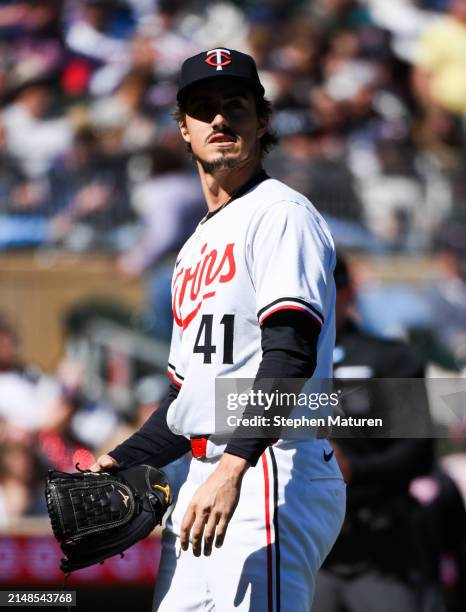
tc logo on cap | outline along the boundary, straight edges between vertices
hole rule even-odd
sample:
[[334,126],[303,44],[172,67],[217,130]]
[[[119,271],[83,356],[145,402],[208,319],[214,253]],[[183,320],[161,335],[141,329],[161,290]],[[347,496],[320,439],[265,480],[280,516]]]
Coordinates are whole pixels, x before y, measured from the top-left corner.
[[207,56],[205,60],[206,63],[211,66],[215,66],[217,71],[223,70],[223,66],[229,65],[232,61],[229,50],[219,48],[207,52]]

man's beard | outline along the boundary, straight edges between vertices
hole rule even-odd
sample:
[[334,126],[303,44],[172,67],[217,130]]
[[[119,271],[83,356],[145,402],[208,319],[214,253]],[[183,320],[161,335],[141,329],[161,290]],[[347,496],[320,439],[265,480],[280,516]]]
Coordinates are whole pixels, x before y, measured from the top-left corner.
[[192,153],[193,160],[199,163],[203,169],[205,173],[210,174],[218,171],[232,169],[239,165],[241,162],[241,160],[237,158],[228,158],[226,155],[222,154],[219,157],[212,161],[208,161],[201,158],[193,152]]

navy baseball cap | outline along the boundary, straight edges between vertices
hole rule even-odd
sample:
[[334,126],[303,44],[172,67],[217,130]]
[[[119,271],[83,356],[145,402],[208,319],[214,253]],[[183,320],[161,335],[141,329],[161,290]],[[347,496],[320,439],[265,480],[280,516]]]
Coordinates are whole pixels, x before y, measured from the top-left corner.
[[209,51],[202,52],[185,60],[181,69],[181,74],[177,96],[178,102],[182,103],[186,96],[191,86],[202,81],[217,77],[232,77],[241,79],[262,97],[265,92],[259,78],[256,65],[252,57],[239,51],[223,48],[217,48]]

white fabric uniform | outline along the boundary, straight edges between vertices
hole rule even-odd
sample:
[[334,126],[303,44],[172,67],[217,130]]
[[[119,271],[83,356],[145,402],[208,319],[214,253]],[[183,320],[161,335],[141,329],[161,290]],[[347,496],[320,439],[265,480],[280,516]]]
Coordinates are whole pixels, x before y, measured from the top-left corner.
[[184,513],[195,491],[214,470],[227,442],[215,436],[215,377],[255,378],[262,356],[260,327],[269,314],[285,309],[299,310],[313,318],[321,328],[318,341],[315,378],[331,378],[335,328],[334,318],[335,290],[333,275],[335,256],[333,241],[325,221],[305,197],[275,179],[266,179],[198,226],[181,250],[175,267],[172,284],[174,325],[168,369],[173,381],[180,386],[179,396],[169,407],[167,422],[173,432],[187,436],[209,436],[206,461],[192,459],[169,526],[165,531],[163,555],[156,587],[154,610],[173,611],[197,610],[308,611],[312,600],[314,580],[317,570],[336,539],[344,516],[345,486],[335,458],[328,460],[331,448],[327,440],[279,441],[265,452],[255,467],[248,470],[243,480],[239,504],[230,523],[223,548],[214,550],[209,558],[195,558],[191,551],[180,551],[178,534]]

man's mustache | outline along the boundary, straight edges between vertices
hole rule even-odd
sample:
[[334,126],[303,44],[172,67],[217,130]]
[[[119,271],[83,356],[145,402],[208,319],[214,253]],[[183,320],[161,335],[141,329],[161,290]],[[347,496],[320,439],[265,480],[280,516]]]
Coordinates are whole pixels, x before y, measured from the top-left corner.
[[237,136],[232,130],[228,128],[223,128],[225,129],[219,129],[214,131],[207,137],[206,142],[209,142],[211,138],[212,138],[220,134],[222,134],[226,136],[229,136],[236,140]]

